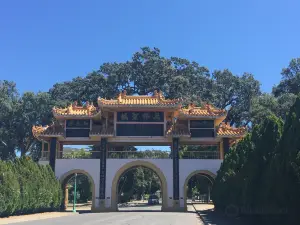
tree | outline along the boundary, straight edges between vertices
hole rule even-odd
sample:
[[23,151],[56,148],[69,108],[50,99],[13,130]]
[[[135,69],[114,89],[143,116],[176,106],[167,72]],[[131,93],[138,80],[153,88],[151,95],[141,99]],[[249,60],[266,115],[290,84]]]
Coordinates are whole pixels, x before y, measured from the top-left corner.
[[282,79],[278,86],[273,87],[273,92],[276,97],[277,97],[285,93],[289,93],[297,95],[300,91],[300,58],[295,58],[290,61],[288,68],[283,68],[281,73],[282,77]]
[[296,99],[297,96],[293,94],[289,93],[285,93],[281,95],[277,98],[270,94],[265,93],[261,95],[256,97],[252,99],[252,105],[250,113],[251,114],[252,122],[253,125],[262,123],[264,119],[273,114],[285,120],[287,114],[294,103]]
[[251,105],[252,105],[250,113],[252,118],[252,122],[254,125],[259,124],[261,124],[267,117],[275,114],[276,115],[280,114],[279,111],[279,106],[278,99],[273,96],[273,95],[265,93],[266,94],[263,94],[254,98],[253,99]]
[[298,214],[297,210],[300,199],[300,142],[299,138],[300,130],[300,97],[298,97],[294,105],[292,106],[285,123],[282,138],[279,145],[279,153],[275,159],[276,170],[278,183],[277,184],[276,197],[278,200],[277,204],[283,206],[287,207],[290,213],[297,215]]
[[5,81],[0,81],[0,159],[11,159],[15,157],[15,151],[17,143],[13,136],[15,128],[12,120],[11,119],[15,114],[15,106],[17,102],[19,96],[16,87],[16,83],[7,81],[3,80]]
[[192,198],[195,198],[199,193],[197,186],[193,186],[195,187],[192,187]]
[[42,125],[46,125],[51,123],[53,117],[52,114],[53,102],[49,94],[40,92],[37,94],[30,92],[25,92],[22,96],[17,102],[15,108],[15,113],[13,119],[12,117],[14,129],[14,137],[17,142],[17,147],[20,151],[22,157],[36,144],[37,140],[33,137],[32,130],[32,126],[40,124]]
[[294,104],[296,100],[297,96],[297,95],[290,93],[284,93],[277,97],[278,107],[277,116],[278,116],[285,120],[288,113],[289,113],[290,109]]
[[283,124],[282,120],[273,115],[268,117],[259,125],[255,126],[251,134],[249,134],[235,146],[231,150],[226,156],[217,175],[216,181],[213,190],[213,199],[217,209],[224,209],[229,205],[233,204],[240,208],[249,207],[253,210],[257,210],[267,206],[269,198],[270,189],[274,183],[274,179],[268,187],[266,180],[270,181],[265,174],[271,164],[274,157],[281,137]]
[[150,169],[143,167],[137,167],[132,169],[131,169],[121,176],[118,187],[118,192],[119,196],[121,196],[124,202],[128,201],[136,196],[139,199],[146,194],[153,194],[157,192],[159,190],[161,190],[161,183],[159,178],[155,172]]
[[[78,174],[76,179],[77,185],[76,190],[77,188],[77,202],[80,203],[85,203],[92,199],[92,186],[91,182],[87,176],[83,174]],[[75,180],[73,176],[68,182],[69,201],[74,199],[74,192]]]
[[225,108],[230,108],[227,120],[232,124],[241,125],[250,123],[252,119],[249,112],[251,108],[251,103],[252,99],[260,94],[260,84],[251,74],[245,73],[241,76],[233,75],[229,70],[219,71],[215,71],[211,76],[207,68],[198,64],[198,63],[177,57],[166,58],[161,56],[159,48],[142,47],[140,52],[134,53],[130,61],[118,63],[103,63],[98,71],[94,71],[82,78],[78,77],[69,82],[66,82],[54,85],[49,92],[53,99],[55,99],[60,106],[68,103],[66,102],[78,101],[80,102],[89,100],[96,103],[99,96],[103,98],[114,98],[122,90],[126,90],[128,95],[134,94],[145,95],[151,94],[156,90],[161,90],[166,98],[182,98],[184,105],[192,102],[199,106],[204,102],[212,102],[216,107]]

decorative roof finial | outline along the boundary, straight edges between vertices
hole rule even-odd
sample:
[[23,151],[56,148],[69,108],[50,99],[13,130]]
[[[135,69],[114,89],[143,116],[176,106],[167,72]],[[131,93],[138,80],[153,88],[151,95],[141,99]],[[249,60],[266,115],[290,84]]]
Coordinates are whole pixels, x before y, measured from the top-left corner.
[[189,113],[190,113],[194,110],[195,106],[194,103],[190,103],[188,106]]
[[158,90],[157,94],[158,94],[159,99],[164,99],[164,97],[162,91]]

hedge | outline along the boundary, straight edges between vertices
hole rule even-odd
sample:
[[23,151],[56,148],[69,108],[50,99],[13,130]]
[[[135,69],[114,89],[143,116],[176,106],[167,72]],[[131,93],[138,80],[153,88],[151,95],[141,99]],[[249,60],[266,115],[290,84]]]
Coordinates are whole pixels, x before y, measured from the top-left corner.
[[[213,189],[212,197],[216,210],[225,211],[229,210],[234,206],[233,208],[242,215],[252,216],[281,217],[283,220],[297,221],[299,225],[300,213],[299,215],[300,192],[300,97],[298,97],[295,103],[291,108],[284,123],[278,118],[274,116],[267,117],[261,124],[254,127],[252,132],[250,133],[236,145],[232,147],[230,152],[226,156],[218,172]],[[281,224],[290,224],[288,221]]]
[[60,183],[59,183],[49,165],[46,166],[40,165],[34,162],[29,158],[22,158],[11,161],[0,161],[0,217],[41,212],[54,211],[59,209],[62,201],[62,191]]

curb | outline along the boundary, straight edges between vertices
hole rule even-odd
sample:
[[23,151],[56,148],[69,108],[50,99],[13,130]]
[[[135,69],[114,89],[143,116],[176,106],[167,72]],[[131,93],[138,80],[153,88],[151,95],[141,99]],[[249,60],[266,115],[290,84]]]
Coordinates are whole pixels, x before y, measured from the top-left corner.
[[213,225],[209,223],[205,221],[205,220],[199,211],[197,211],[193,203],[192,205],[195,211],[199,216],[201,220],[201,222],[205,225]]

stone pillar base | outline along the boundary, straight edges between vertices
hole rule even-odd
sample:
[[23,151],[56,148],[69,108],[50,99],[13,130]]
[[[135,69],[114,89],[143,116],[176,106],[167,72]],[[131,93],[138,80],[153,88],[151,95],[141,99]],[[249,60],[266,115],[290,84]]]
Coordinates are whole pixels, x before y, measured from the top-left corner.
[[97,201],[99,202],[98,207],[92,207],[92,212],[116,212],[117,210],[112,208],[112,207],[107,208],[106,206],[105,208],[105,200],[101,199]]
[[180,207],[180,203],[179,200],[173,200],[173,206],[169,207],[162,207],[162,211],[165,212],[184,212],[187,210],[183,207]]

